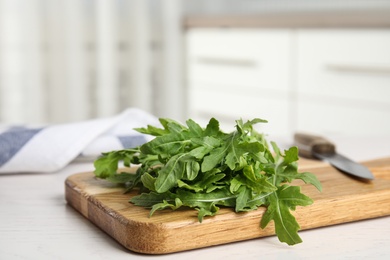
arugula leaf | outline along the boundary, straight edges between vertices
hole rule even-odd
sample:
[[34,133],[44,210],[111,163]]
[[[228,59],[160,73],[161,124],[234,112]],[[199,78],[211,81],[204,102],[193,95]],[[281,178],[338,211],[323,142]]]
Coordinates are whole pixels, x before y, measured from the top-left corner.
[[181,159],[187,154],[176,154],[178,155],[174,155],[160,171],[155,183],[155,188],[157,192],[162,193],[163,193],[176,186],[177,185],[177,181],[183,177],[186,167],[185,168],[185,164]]
[[203,161],[201,165],[201,170],[204,172],[210,171],[211,170],[217,166],[219,164],[220,164],[225,157],[227,153],[227,147],[223,146],[210,151],[209,155],[205,156]]
[[251,189],[246,186],[241,186],[238,191],[238,195],[236,199],[235,212],[244,211],[244,208],[247,207],[247,202],[252,199],[252,193]]
[[107,153],[109,154],[105,154],[94,162],[95,170],[94,172],[97,177],[104,179],[109,177],[112,175],[114,175],[118,168],[118,163],[120,159],[120,157],[115,153]]
[[[297,179],[314,186],[321,192],[321,184],[314,174],[308,172],[298,173],[298,149],[294,146],[282,152],[275,142],[270,142],[273,152],[263,134],[256,131],[254,125],[258,123],[264,123],[268,121],[257,118],[245,122],[241,119],[236,121],[236,130],[228,134],[220,130],[219,122],[213,117],[204,129],[192,119],[187,120],[185,126],[172,119],[160,118],[161,128],[150,126],[143,128],[135,128],[138,132],[155,136],[153,140],[137,148],[103,153],[101,157],[95,161],[95,175],[99,178],[124,185],[127,192],[138,186],[143,193],[131,198],[130,202],[135,205],[150,208],[150,217],[158,210],[170,209],[175,210],[181,207],[189,207],[198,211],[198,219],[201,223],[205,217],[217,215],[220,206],[233,208],[235,212],[254,210],[262,206],[267,208],[260,222],[260,227],[265,228],[272,220],[275,225],[275,231],[280,241],[291,245],[302,242],[297,232],[300,228],[295,218],[291,213],[298,206],[307,206],[313,202],[310,198],[300,192],[300,186],[289,186],[290,183]],[[122,160],[125,166],[139,165],[136,174],[122,173],[118,172],[118,164]]]
[[201,126],[191,119],[190,119],[186,121],[186,123],[188,127],[189,131],[191,133],[191,137],[192,136],[202,137],[204,132]]
[[107,181],[108,180],[113,183],[126,183],[135,182],[137,178],[137,176],[135,174],[127,173],[124,172],[120,174],[111,175],[107,177]]
[[[156,178],[151,175],[150,173],[146,172],[140,178],[143,184],[143,186],[151,191],[156,191],[155,186]],[[122,175],[121,173],[120,175]]]
[[135,205],[150,208],[154,205],[164,201],[164,200],[169,201],[174,201],[175,199],[175,195],[169,192],[163,193],[152,192],[154,191],[147,193],[143,193],[132,198],[129,200]]
[[164,202],[158,203],[157,203],[153,205],[151,210],[149,216],[152,216],[153,214],[156,210],[160,210],[164,209],[168,207],[172,209],[173,210],[180,208],[182,205],[182,203],[180,199],[179,198],[175,198],[175,204],[171,203],[169,203],[165,200],[162,201]]
[[295,210],[296,206],[306,206],[312,204],[313,201],[308,197],[301,193],[300,192],[300,187],[296,186],[292,186],[282,185],[277,191],[273,193],[268,197],[269,203],[267,210],[263,216],[261,222],[261,228],[265,228],[270,221],[274,219],[275,226],[275,230],[278,237],[281,242],[285,242],[289,245],[293,245],[302,241],[297,232],[300,227],[295,218],[290,212],[290,210]]
[[114,151],[107,153],[103,153],[101,157],[94,161],[95,172],[94,172],[96,176],[103,179],[111,177],[117,173],[118,167],[118,162],[123,161],[125,166],[130,166],[131,163],[138,163],[138,159],[137,155],[138,151],[137,149],[127,149],[125,150]]
[[186,169],[185,173],[186,173],[185,179],[190,180],[190,181],[195,179],[198,175],[200,168],[200,166],[198,162],[196,161],[191,161],[186,163]]
[[191,141],[185,139],[183,135],[170,133],[170,134],[159,136],[154,139],[151,141],[141,146],[140,151],[145,154],[155,154],[153,155],[163,154],[174,155],[178,153],[183,151],[185,147]]

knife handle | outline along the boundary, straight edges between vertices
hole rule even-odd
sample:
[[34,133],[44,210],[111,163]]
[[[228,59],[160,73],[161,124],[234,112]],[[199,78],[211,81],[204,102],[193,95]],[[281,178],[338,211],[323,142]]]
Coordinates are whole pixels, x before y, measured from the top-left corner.
[[304,157],[309,158],[315,158],[315,154],[334,154],[336,151],[335,145],[326,139],[320,136],[313,135],[304,133],[296,133],[294,136],[294,141],[299,150],[299,154]]

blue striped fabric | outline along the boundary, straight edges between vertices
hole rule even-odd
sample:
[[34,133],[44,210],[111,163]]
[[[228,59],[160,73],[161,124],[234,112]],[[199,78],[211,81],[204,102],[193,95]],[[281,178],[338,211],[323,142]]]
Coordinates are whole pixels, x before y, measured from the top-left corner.
[[145,136],[137,135],[133,136],[118,136],[118,138],[122,145],[125,149],[132,148],[134,148],[143,144],[147,142]]
[[136,147],[148,141],[152,137],[130,130],[136,128],[143,127],[147,125],[159,125],[158,120],[154,116],[136,108],[130,108],[117,115],[110,117],[92,119],[81,122],[74,122],[55,125],[47,125],[39,128],[35,126],[31,127],[26,126],[10,127],[6,128],[0,125],[0,174],[5,173],[36,172],[54,172],[63,168],[74,160],[86,161],[90,162],[105,152]]
[[0,166],[1,166],[11,159],[21,148],[39,132],[43,129],[39,128],[30,129],[22,127],[14,127],[0,134]]

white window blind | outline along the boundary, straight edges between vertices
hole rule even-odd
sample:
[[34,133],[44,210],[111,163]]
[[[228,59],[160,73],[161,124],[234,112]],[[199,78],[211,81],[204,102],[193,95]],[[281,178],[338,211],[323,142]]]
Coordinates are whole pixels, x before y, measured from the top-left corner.
[[178,101],[183,99],[181,67],[181,8],[178,0],[157,1],[131,0],[118,0],[114,1],[100,0],[95,1],[85,0],[0,0],[0,123],[50,123],[76,121],[95,117],[108,116],[118,113],[128,107],[138,107],[159,116],[182,118],[184,109]]

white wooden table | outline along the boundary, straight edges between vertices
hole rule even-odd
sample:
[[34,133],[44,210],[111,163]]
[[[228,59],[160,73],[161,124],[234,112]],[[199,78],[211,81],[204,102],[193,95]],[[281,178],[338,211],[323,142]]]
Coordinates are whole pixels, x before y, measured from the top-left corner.
[[[48,173],[0,175],[0,259],[136,259],[151,258],[152,256],[137,254],[127,250],[106,234],[87,220],[67,204],[64,197],[64,181],[70,174],[93,170],[92,163],[72,163],[64,169],[58,172]],[[158,259],[226,259],[258,259],[262,257],[266,259],[390,259],[390,216],[376,219],[367,220],[299,232],[304,243],[290,247],[279,242],[276,237],[270,237],[166,255],[158,256]],[[337,142],[339,152],[356,160],[365,160],[390,156],[390,135],[382,137],[359,138],[355,137],[335,136],[330,140]],[[283,139],[279,142],[283,147]]]

